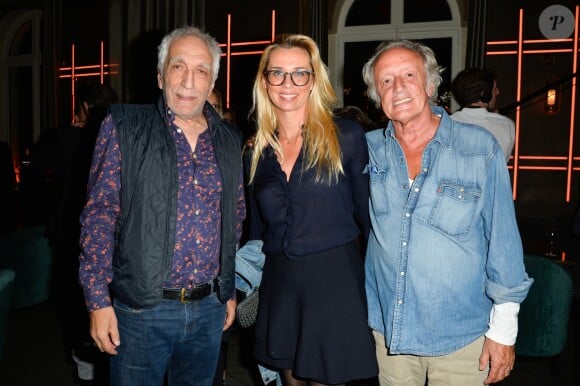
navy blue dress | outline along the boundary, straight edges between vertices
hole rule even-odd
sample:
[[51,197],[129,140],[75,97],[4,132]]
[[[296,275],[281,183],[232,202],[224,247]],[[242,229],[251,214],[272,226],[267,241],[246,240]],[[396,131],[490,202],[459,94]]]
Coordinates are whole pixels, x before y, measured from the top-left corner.
[[255,356],[262,364],[279,369],[293,369],[294,376],[328,384],[344,383],[350,380],[374,377],[378,373],[373,338],[367,323],[367,311],[365,297],[363,259],[361,252],[369,232],[368,201],[369,189],[368,175],[362,172],[368,161],[368,152],[363,129],[355,121],[337,120],[344,172],[336,182],[315,182],[316,170],[305,170],[302,154],[298,156],[288,182],[271,148],[267,149],[258,165],[248,198],[250,217],[250,239],[263,239],[266,258],[260,290],[260,303],[255,330]]

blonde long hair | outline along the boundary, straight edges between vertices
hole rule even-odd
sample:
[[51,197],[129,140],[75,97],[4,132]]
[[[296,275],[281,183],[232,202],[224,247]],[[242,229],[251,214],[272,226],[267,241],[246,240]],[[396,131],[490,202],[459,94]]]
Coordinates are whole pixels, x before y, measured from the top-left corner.
[[316,167],[316,181],[330,183],[338,179],[339,174],[344,173],[341,158],[341,151],[338,136],[338,131],[333,119],[332,109],[337,103],[336,94],[330,83],[327,68],[320,56],[319,50],[314,40],[307,36],[298,34],[284,34],[278,36],[274,42],[267,47],[262,55],[253,87],[253,105],[250,114],[254,113],[257,127],[250,171],[250,184],[253,180],[258,164],[265,148],[270,145],[277,153],[282,154],[282,149],[276,133],[278,125],[278,120],[273,106],[269,98],[263,76],[268,67],[272,51],[277,48],[301,48],[308,52],[314,74],[313,87],[307,103],[306,115],[302,134],[306,169]]

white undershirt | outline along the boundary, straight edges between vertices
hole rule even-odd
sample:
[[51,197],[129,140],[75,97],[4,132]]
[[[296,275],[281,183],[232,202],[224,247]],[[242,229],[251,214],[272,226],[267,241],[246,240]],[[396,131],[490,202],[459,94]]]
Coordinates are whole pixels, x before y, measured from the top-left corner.
[[511,302],[507,302],[502,304],[494,304],[490,313],[489,329],[484,336],[498,343],[510,346],[515,344],[518,330],[518,321],[517,317],[520,309],[520,304]]

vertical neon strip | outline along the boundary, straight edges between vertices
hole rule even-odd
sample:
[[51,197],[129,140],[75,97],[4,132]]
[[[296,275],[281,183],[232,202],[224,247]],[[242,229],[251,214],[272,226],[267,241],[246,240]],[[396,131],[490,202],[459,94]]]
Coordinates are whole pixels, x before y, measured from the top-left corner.
[[104,84],[104,43],[102,40],[100,43],[100,84]]
[[519,140],[520,128],[521,108],[519,103],[521,99],[522,64],[523,48],[523,9],[520,9],[519,16],[518,48],[517,69],[517,81],[516,100],[517,104],[516,113],[516,118],[515,122],[516,130],[513,172],[513,200],[516,200],[517,194],[517,190],[519,162]]
[[231,14],[228,14],[227,19],[227,35],[226,58],[226,70],[227,68],[226,77],[226,107],[229,108],[230,106],[230,75],[231,71],[230,67],[231,61]]
[[75,48],[74,44],[72,44],[71,49],[71,102],[72,106],[71,111],[72,116],[71,118],[71,122],[74,122],[75,118],[75,64]]
[[[568,150],[567,180],[566,197],[566,202],[570,202],[571,198],[572,173],[573,169],[573,149],[575,122],[576,76],[572,77],[571,92],[571,102],[570,125],[569,152]],[[579,7],[577,4],[575,11],[575,26],[574,39],[573,62],[572,73],[576,74],[577,70],[578,48],[578,42],[579,34],[578,30],[579,26]]]
[[276,12],[273,8],[272,13],[272,23],[271,38],[271,42],[274,42],[275,38],[275,16]]

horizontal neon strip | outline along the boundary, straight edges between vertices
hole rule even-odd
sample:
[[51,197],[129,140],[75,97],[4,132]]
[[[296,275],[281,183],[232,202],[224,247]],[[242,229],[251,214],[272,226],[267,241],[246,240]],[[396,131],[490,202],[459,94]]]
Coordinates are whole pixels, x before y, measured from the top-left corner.
[[517,54],[517,51],[515,50],[511,51],[500,51],[492,52],[488,52],[485,54],[489,56],[496,55],[512,55]]
[[[100,68],[102,66],[100,65],[88,65],[86,66],[75,66],[75,70],[84,69]],[[69,71],[73,68],[69,66],[70,67],[60,67],[59,70],[62,71]],[[120,66],[117,64],[104,64],[103,67],[115,67]]]
[[[571,53],[574,51],[571,49],[555,49],[551,50],[526,50],[522,51],[524,55],[525,54],[536,54],[557,53]],[[517,51],[491,51],[486,53],[486,55],[490,56],[495,55],[512,55],[517,54]]]
[[[99,72],[95,72],[97,73],[85,73],[83,74],[75,73],[75,78],[78,77],[97,76],[102,74]],[[109,72],[103,72],[104,75],[119,74],[119,72],[117,71],[113,71]],[[59,75],[59,78],[63,79],[66,78],[70,78],[73,76],[71,75]]]
[[564,156],[519,156],[519,159],[534,160],[560,160],[567,161],[568,159],[568,157]]
[[[271,43],[269,40],[265,40],[263,41],[253,41],[245,42],[231,43],[230,45],[231,47],[238,46],[258,45],[267,45]],[[218,45],[221,47],[227,47],[227,43],[223,43]]]
[[[568,43],[573,41],[573,39],[571,38],[566,38],[564,39],[537,39],[523,40],[524,45],[525,44],[531,44],[552,43],[561,43],[563,42]],[[490,41],[486,43],[486,44],[490,46],[495,45],[503,45],[516,44],[519,42],[516,40],[508,40],[504,41]]]
[[567,167],[558,167],[540,166],[519,166],[519,170],[535,170],[540,171],[544,170],[555,171],[566,171],[567,169]]
[[[271,43],[269,40],[264,40],[266,41],[258,41],[244,42],[232,43],[231,42],[230,47],[236,47],[254,45],[267,45]],[[223,43],[218,45],[221,47],[227,47],[227,43]]]
[[[237,56],[252,55],[261,54],[265,51],[262,50],[260,51],[254,51],[242,52],[230,53],[230,56]],[[225,57],[228,54],[223,53],[220,55]]]

